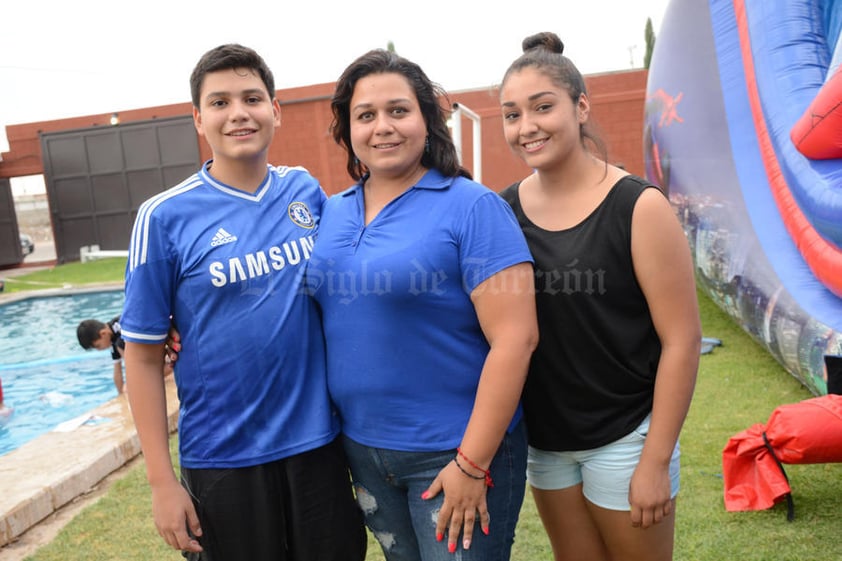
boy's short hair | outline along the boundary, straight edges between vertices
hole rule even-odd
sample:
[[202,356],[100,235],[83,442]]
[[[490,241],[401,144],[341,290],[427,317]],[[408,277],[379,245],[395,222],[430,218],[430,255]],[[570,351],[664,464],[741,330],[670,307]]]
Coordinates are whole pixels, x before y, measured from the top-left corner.
[[108,327],[105,323],[95,319],[87,319],[80,322],[77,328],[77,337],[80,345],[86,350],[93,348],[93,343],[100,338],[100,332],[103,328]]
[[237,44],[224,44],[206,52],[200,59],[192,71],[190,78],[191,97],[193,106],[199,109],[201,88],[206,74],[223,70],[238,68],[247,68],[256,72],[263,82],[271,98],[274,98],[276,93],[273,75],[270,69],[262,57],[253,49]]

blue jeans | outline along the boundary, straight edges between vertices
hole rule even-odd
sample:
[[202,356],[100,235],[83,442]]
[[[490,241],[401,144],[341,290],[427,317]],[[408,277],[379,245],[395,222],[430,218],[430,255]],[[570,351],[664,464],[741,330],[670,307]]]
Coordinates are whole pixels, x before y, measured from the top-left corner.
[[447,547],[447,539],[437,542],[435,528],[437,516],[444,499],[443,492],[428,500],[422,500],[421,496],[436,476],[456,455],[455,449],[438,452],[412,452],[389,450],[364,446],[345,437],[344,442],[357,495],[357,500],[365,515],[366,524],[380,543],[387,561],[508,561],[525,490],[527,445],[525,424],[521,421],[503,440],[490,466],[494,487],[487,489],[487,501],[490,518],[490,529],[488,537],[481,532],[478,516],[470,550],[463,550],[459,539],[456,554],[449,554]]

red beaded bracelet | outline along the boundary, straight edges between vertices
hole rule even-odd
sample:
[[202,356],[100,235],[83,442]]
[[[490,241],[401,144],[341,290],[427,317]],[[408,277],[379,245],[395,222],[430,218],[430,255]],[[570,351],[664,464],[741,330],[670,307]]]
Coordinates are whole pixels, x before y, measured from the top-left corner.
[[467,461],[470,466],[484,474],[485,483],[487,487],[493,487],[493,481],[491,477],[490,471],[482,468],[474,462],[463,453],[460,448],[457,447],[457,454]]

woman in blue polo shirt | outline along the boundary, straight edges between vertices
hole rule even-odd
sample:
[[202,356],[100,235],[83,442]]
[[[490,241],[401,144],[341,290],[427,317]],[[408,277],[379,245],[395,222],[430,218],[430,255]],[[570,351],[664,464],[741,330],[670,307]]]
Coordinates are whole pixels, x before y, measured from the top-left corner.
[[524,493],[526,444],[519,400],[530,358],[537,341],[532,259],[511,209],[496,193],[474,181],[460,165],[439,99],[443,93],[414,63],[385,50],[373,50],[354,61],[340,77],[332,101],[332,137],[347,151],[347,170],[358,183],[325,202],[319,236],[307,272],[308,285],[321,309],[327,347],[329,388],[339,412],[359,504],[388,561],[427,561],[450,558],[460,548],[463,560],[507,561]]

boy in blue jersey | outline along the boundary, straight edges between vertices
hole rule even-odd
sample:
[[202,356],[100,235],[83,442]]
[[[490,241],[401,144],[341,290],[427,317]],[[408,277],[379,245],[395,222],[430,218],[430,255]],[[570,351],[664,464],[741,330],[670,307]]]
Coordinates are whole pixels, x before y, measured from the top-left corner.
[[[210,560],[265,559],[298,561],[361,560],[365,558],[366,538],[360,511],[353,499],[344,453],[337,439],[339,427],[327,394],[323,337],[315,306],[300,287],[304,265],[310,257],[324,195],[317,181],[303,169],[268,165],[268,149],[281,117],[271,72],[257,52],[239,45],[223,45],[205,53],[190,77],[195,127],[210,145],[213,156],[194,176],[145,202],[139,209],[132,235],[126,275],[126,303],[122,323],[130,403],[146,463],[156,527],[166,543],[195,557]],[[179,427],[180,483],[175,475],[168,448],[165,394],[161,371],[171,316],[185,345],[175,369],[180,407]]]

